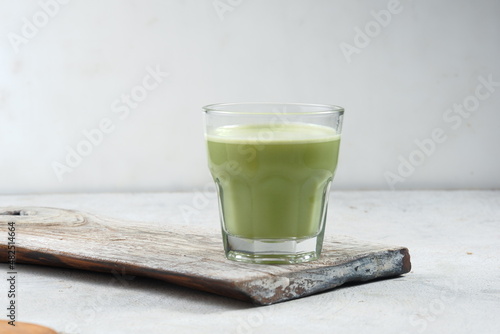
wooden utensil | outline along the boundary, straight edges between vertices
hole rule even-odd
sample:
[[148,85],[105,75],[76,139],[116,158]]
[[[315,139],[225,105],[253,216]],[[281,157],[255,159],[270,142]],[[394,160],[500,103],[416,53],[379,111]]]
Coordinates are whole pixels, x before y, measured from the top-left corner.
[[35,324],[20,322],[15,321],[15,326],[10,325],[7,320],[0,320],[0,333],[5,334],[57,334],[55,331],[47,327]]
[[321,258],[313,262],[290,265],[268,265],[239,263],[225,259],[220,233],[200,226],[185,226],[173,225],[161,227],[156,224],[132,223],[76,211],[41,207],[10,207],[0,209],[0,223],[2,234],[0,238],[0,261],[8,263],[7,236],[9,222],[15,229],[16,263],[36,264],[149,277],[184,286],[263,305],[295,299],[337,287],[347,282],[362,282],[380,278],[394,277],[411,271],[410,256],[407,248],[361,241],[345,236],[335,236],[326,238]]

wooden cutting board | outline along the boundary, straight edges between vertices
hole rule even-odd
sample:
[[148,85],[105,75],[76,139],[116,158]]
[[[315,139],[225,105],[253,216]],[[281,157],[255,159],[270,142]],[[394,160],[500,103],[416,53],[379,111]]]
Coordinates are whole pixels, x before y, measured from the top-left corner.
[[158,226],[158,224],[132,223],[76,211],[52,208],[30,207],[0,208],[0,261],[8,263],[7,238],[9,224],[15,228],[16,263],[35,264],[150,277],[176,284],[262,305],[266,305],[302,297],[337,287],[347,282],[360,282],[397,276],[409,272],[411,268],[409,251],[405,248],[361,241],[345,236],[335,236],[326,238],[321,259],[312,262],[290,265],[269,265],[240,263],[227,260],[224,256],[221,237],[218,231],[197,226]]

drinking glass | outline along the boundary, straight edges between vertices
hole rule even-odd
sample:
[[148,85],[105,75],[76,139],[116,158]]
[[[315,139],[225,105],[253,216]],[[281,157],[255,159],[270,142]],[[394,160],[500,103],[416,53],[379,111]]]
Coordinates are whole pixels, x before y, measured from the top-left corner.
[[254,263],[267,263],[271,264],[307,262],[318,258],[321,252],[325,227],[330,186],[336,170],[344,108],[332,105],[284,103],[223,103],[203,106],[205,117],[205,132],[208,150],[208,164],[217,189],[224,248],[226,257],[231,260]]

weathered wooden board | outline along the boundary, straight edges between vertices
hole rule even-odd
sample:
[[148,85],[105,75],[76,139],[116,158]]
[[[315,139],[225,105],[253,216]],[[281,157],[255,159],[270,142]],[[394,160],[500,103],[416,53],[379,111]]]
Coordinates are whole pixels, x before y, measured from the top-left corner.
[[337,236],[325,239],[322,257],[314,262],[289,265],[269,265],[240,263],[226,260],[223,253],[221,237],[218,232],[194,226],[168,226],[163,229],[155,225],[149,226],[143,223],[127,223],[82,212],[51,208],[29,207],[0,208],[0,223],[3,236],[0,240],[0,261],[7,262],[7,229],[9,221],[15,226],[16,262],[73,268],[103,272],[108,272],[149,277],[262,305],[275,303],[306,296],[333,288],[348,282],[363,281],[396,276],[409,272],[411,267],[409,249],[365,242],[342,236]]

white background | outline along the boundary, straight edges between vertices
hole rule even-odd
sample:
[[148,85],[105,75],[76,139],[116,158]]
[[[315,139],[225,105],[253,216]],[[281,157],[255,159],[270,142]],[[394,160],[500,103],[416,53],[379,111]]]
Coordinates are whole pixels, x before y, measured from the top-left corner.
[[[400,179],[392,186],[396,189],[500,188],[500,86],[466,116],[447,121],[444,117],[450,107],[471,100],[482,77],[500,83],[500,1],[402,1],[383,28],[372,15],[388,8],[389,1],[310,1],[220,0],[228,7],[216,9],[213,1],[76,1],[50,8],[51,18],[40,6],[51,1],[4,1],[0,3],[0,194],[14,193],[112,191],[177,191],[200,189],[211,182],[206,163],[201,106],[212,103],[254,101],[325,103],[342,105],[346,110],[340,160],[334,189],[391,189],[386,177],[389,171],[397,175],[401,159],[423,157],[415,141],[430,138],[435,128],[441,129],[446,139]],[[141,85],[148,67],[170,73],[127,117],[112,111],[112,104]],[[58,178],[53,164],[64,164],[69,151],[86,140],[83,132],[96,128],[105,117],[112,123],[113,131],[91,148],[92,152]],[[341,48],[344,43],[357,46],[359,51],[346,58]],[[371,29],[369,42],[356,35],[367,27]],[[34,23],[39,25],[34,32],[25,27]]]

